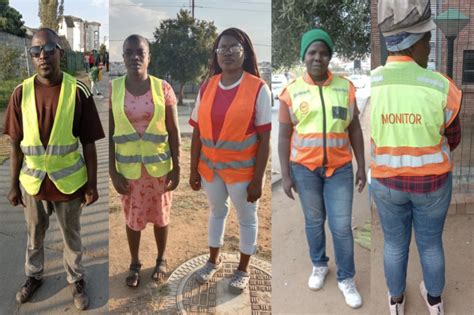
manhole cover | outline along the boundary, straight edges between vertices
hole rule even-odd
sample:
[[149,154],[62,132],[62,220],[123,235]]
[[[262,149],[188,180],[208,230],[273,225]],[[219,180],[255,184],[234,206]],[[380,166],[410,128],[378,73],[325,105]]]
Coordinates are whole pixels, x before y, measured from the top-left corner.
[[235,295],[228,292],[228,284],[232,276],[233,272],[238,266],[239,258],[239,254],[232,254],[224,253],[220,255],[223,259],[223,268],[215,274],[209,283],[201,285],[194,280],[194,273],[204,265],[208,259],[208,255],[199,256],[189,260],[180,266],[173,272],[168,281],[168,295],[164,298],[163,313],[168,314],[185,314],[189,315],[196,314],[236,314],[271,315],[271,263],[256,257],[252,257],[250,263],[250,269],[251,277],[249,283],[249,287],[241,295]]

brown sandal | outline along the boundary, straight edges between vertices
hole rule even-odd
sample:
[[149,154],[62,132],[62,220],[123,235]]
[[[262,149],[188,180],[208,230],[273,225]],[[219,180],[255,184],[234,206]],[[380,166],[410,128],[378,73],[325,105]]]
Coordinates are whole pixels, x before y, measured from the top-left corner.
[[156,261],[156,265],[154,271],[152,275],[152,279],[157,282],[160,282],[165,283],[167,279],[167,260],[165,259],[157,259]]
[[139,275],[142,265],[141,263],[136,263],[138,264],[131,264],[129,268],[129,274],[126,279],[126,282],[127,286],[135,288],[138,287],[140,281],[140,277]]

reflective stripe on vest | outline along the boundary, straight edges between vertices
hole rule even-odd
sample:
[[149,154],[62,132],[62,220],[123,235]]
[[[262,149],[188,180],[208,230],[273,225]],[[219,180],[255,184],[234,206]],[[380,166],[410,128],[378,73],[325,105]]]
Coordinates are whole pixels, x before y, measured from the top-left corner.
[[78,140],[72,133],[74,117],[76,96],[76,79],[68,74],[63,72],[58,104],[48,144],[46,148],[41,143],[35,98],[34,76],[27,79],[23,82],[22,95],[22,121],[24,134],[20,147],[24,155],[23,165],[19,178],[22,185],[28,194],[35,195],[39,192],[43,179],[48,176],[60,192],[64,194],[72,194],[87,182],[87,173],[83,159],[78,150],[79,145]]
[[[372,80],[371,101],[372,105],[371,122],[371,157],[371,175],[375,178],[380,178],[400,176],[414,176],[437,175],[449,172],[452,168],[451,154],[447,140],[443,134],[445,123],[451,120],[454,111],[445,108],[449,86],[449,81],[441,75],[422,68],[412,61],[407,62],[388,62],[386,66],[375,69],[372,74]],[[403,97],[400,97],[400,91],[403,91]],[[373,77],[379,78],[374,82]]]
[[219,174],[225,183],[233,183],[250,181],[253,177],[255,169],[256,154],[258,146],[258,140],[256,132],[246,134],[252,118],[258,93],[263,83],[261,79],[245,72],[241,81],[236,94],[226,114],[221,132],[215,143],[213,137],[211,113],[221,74],[211,77],[204,92],[201,97],[198,115],[200,138],[202,144],[198,169],[201,176],[211,183],[215,173]]
[[148,173],[154,177],[160,177],[165,175],[172,169],[171,154],[169,147],[165,119],[165,102],[162,87],[162,81],[156,77],[150,76],[150,88],[153,100],[154,108],[153,116],[147,128],[141,137],[130,122],[125,113],[124,107],[125,93],[125,84],[126,76],[112,80],[112,106],[115,128],[113,138],[115,145],[115,159],[117,171],[125,177],[129,179],[138,179],[141,175],[141,164],[143,164]]
[[[352,160],[352,154],[347,129],[353,118],[354,104],[349,104],[349,94],[350,82],[344,78],[333,75],[330,84],[321,87],[306,83],[303,76],[298,78],[286,87],[291,99],[290,116],[294,129],[290,158],[291,161],[305,166],[312,170],[322,166],[327,166],[327,176],[330,176],[335,169],[346,164]],[[325,156],[327,164],[323,165]]]

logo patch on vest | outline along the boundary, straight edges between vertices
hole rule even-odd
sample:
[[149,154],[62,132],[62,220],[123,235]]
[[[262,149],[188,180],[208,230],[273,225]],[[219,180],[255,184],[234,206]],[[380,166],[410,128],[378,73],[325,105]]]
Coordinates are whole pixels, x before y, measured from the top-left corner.
[[299,109],[301,113],[301,114],[306,115],[309,111],[309,103],[305,102],[302,102],[299,107]]
[[333,106],[332,109],[332,113],[333,119],[339,119],[346,120],[347,118],[347,108],[338,106]]

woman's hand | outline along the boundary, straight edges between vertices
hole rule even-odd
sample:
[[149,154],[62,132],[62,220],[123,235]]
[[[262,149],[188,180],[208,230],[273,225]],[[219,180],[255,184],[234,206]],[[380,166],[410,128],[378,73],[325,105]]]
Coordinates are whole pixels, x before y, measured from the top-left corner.
[[199,191],[201,188],[201,177],[198,171],[196,170],[191,170],[189,181],[189,183],[191,187],[194,191]]
[[358,186],[358,191],[360,194],[363,190],[366,184],[367,178],[366,179],[366,174],[364,169],[358,168],[357,172],[356,173],[356,177],[355,186]]
[[116,173],[110,176],[114,187],[117,192],[122,195],[130,195],[131,191],[130,190],[130,186],[127,180],[124,176],[119,173]]
[[284,176],[283,175],[282,180],[283,189],[285,193],[289,198],[294,200],[296,198],[294,198],[292,190],[296,193],[297,192],[296,187],[291,177],[289,176]]
[[178,166],[173,166],[173,169],[167,174],[166,183],[166,191],[172,191],[176,189],[178,187],[180,179],[180,167]]
[[254,179],[248,184],[247,189],[247,202],[255,203],[261,196],[262,194],[262,188],[263,184],[262,180]]

